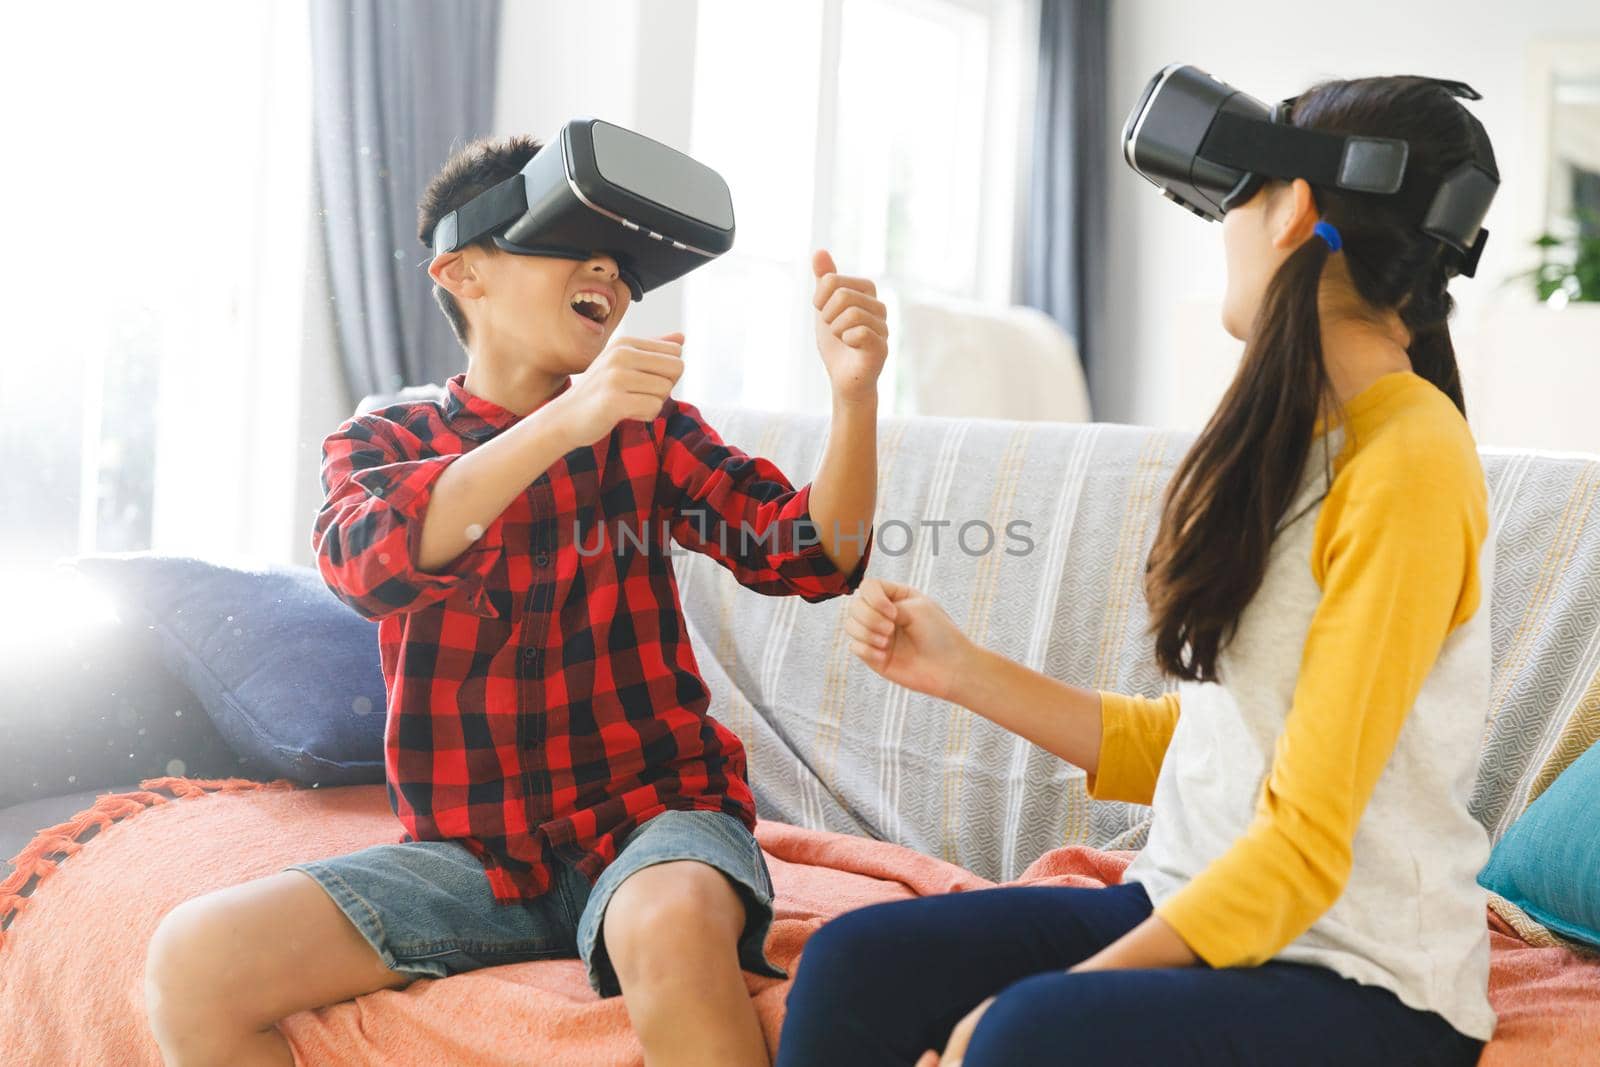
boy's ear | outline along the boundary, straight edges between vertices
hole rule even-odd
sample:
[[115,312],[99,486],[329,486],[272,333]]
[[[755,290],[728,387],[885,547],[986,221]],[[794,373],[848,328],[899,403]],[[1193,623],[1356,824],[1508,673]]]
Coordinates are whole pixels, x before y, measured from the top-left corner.
[[477,268],[476,256],[471,254],[477,249],[469,248],[437,255],[429,264],[428,271],[434,282],[459,299],[475,299],[483,295],[483,280]]

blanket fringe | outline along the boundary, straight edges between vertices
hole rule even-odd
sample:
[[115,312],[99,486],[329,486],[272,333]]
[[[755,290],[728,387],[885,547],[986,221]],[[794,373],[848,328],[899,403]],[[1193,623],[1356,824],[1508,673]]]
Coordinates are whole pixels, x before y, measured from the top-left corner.
[[240,778],[216,779],[195,779],[180,777],[159,777],[141,780],[137,791],[105,794],[98,797],[93,805],[64,822],[42,830],[13,858],[14,872],[0,883],[0,949],[4,946],[7,930],[17,914],[26,907],[37,884],[59,867],[61,861],[79,851],[86,842],[79,837],[92,828],[96,834],[114,823],[175,799],[188,799],[215,793],[291,790],[301,787],[286,778],[263,782]]
[[1600,959],[1600,950],[1564,936],[1540,923],[1515,903],[1491,891],[1488,895],[1488,908],[1496,915],[1525,943],[1538,948],[1562,948],[1581,956]]

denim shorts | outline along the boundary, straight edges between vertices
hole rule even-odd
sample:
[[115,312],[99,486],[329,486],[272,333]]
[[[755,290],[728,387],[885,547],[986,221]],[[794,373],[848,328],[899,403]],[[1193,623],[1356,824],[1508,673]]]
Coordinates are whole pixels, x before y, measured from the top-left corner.
[[761,848],[747,827],[736,816],[720,811],[670,809],[646,820],[623,838],[617,855],[592,886],[565,856],[554,859],[555,883],[541,897],[509,904],[496,901],[479,858],[454,841],[419,841],[376,845],[345,855],[288,866],[314,878],[339,906],[391,970],[423,977],[441,977],[489,966],[542,959],[577,958],[584,960],[590,985],[603,999],[622,992],[600,936],[606,906],[615,889],[640,868],[667,861],[698,860],[720,871],[732,881],[745,905],[746,920],[737,951],[743,969],[780,980],[789,976],[766,957],[765,942],[773,917],[773,887]]

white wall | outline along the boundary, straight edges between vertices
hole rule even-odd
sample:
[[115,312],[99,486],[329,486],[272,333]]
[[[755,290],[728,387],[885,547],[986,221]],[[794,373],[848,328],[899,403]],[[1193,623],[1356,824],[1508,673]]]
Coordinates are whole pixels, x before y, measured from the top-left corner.
[[[1525,250],[1537,218],[1524,205],[1534,202],[1543,167],[1533,158],[1527,119],[1526,48],[1533,40],[1600,36],[1600,3],[1595,0],[1541,0],[1516,4],[1501,0],[1347,0],[1336,5],[1239,0],[1204,6],[1183,0],[1114,0],[1110,28],[1110,131],[1116,136],[1147,79],[1169,62],[1190,62],[1266,101],[1291,96],[1320,78],[1388,74],[1420,74],[1464,80],[1482,92],[1484,100],[1468,104],[1490,132],[1503,181],[1486,223],[1492,234],[1476,277],[1452,283],[1459,309],[1453,326],[1464,361],[1472,357],[1474,320],[1490,316],[1493,304],[1522,295],[1495,287],[1508,275],[1535,261]],[[1129,169],[1115,149],[1109,161],[1108,319],[1100,364],[1105,370],[1096,415],[1101,419],[1197,427],[1214,404],[1241,346],[1224,333],[1216,317],[1224,284],[1220,228],[1175,208]]]

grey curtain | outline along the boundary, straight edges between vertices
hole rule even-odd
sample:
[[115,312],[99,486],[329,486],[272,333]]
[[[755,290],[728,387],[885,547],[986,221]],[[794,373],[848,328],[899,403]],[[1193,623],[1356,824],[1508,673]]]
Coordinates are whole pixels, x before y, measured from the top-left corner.
[[1107,0],[1040,0],[1039,54],[1032,168],[1025,241],[1023,301],[1053,316],[1076,341],[1094,408],[1101,407],[1096,385],[1104,387],[1104,374],[1097,373],[1099,321],[1104,304],[1103,263],[1105,240],[1107,137]]
[[431,296],[431,284],[422,265],[429,256],[416,237],[416,205],[423,188],[456,147],[491,131],[501,0],[310,0],[316,169],[333,307],[341,344],[343,367],[351,398],[442,379],[464,368],[465,358]]

